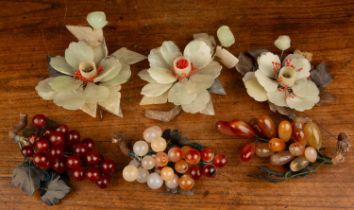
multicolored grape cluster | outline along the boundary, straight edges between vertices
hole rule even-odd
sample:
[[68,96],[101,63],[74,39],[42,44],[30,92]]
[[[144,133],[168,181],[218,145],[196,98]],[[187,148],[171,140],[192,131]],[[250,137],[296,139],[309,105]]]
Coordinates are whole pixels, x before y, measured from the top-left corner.
[[251,139],[255,139],[255,141],[246,143],[241,149],[240,158],[243,161],[249,161],[254,154],[261,158],[270,157],[270,164],[279,166],[289,164],[289,167],[292,172],[297,172],[307,167],[310,163],[314,163],[318,158],[322,143],[321,133],[319,128],[316,123],[304,118],[298,118],[293,121],[283,120],[276,126],[272,118],[268,116],[262,116],[251,120],[249,124],[240,120],[234,120],[229,122],[225,121],[219,121],[215,124],[219,132],[226,135]]
[[86,178],[95,183],[101,188],[106,188],[113,173],[116,169],[116,165],[114,161],[110,159],[105,159],[102,154],[98,153],[93,140],[89,138],[85,138],[81,140],[80,133],[75,130],[69,130],[68,126],[63,124],[59,125],[50,120],[45,116],[41,114],[38,114],[33,117],[32,122],[33,126],[32,133],[26,138],[25,145],[22,145],[21,151],[24,157],[31,158],[33,163],[39,168],[43,170],[52,170],[60,174],[66,171],[70,171],[73,178],[78,181],[84,180]]
[[164,184],[169,191],[177,191],[178,189],[187,191],[193,189],[196,180],[199,180],[202,176],[211,177],[215,177],[217,172],[217,168],[222,168],[227,164],[227,160],[224,154],[217,154],[210,148],[206,148],[198,144],[192,143],[174,141],[176,138],[171,137],[169,133],[174,132],[178,135],[180,134],[176,131],[166,130],[163,132],[161,128],[157,126],[153,126],[146,129],[143,133],[144,140],[136,141],[133,146],[133,148],[129,155],[133,160],[124,168],[122,173],[125,180],[129,182],[136,181],[140,183],[147,183],[148,187],[152,189],[160,189]]

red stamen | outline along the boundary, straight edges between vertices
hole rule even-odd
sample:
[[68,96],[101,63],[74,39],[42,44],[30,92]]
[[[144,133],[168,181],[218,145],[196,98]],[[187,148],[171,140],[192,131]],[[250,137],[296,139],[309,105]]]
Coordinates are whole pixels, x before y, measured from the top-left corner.
[[189,63],[187,59],[183,58],[179,59],[176,63],[176,67],[180,69],[183,69],[188,67]]
[[95,76],[88,78],[83,77],[80,71],[81,70],[77,70],[74,74],[74,78],[81,80],[86,83],[93,82],[96,77],[101,74],[104,70],[102,66],[100,66],[97,70],[97,74]]

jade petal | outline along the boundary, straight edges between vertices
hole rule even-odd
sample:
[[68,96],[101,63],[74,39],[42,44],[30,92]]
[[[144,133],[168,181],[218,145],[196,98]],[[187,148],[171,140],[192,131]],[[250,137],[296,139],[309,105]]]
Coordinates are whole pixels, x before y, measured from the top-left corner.
[[103,101],[107,99],[108,98],[110,94],[110,90],[106,87],[102,85],[97,85],[93,83],[89,83],[86,87],[84,91],[84,96],[87,102],[91,103],[95,103],[99,101]]
[[67,76],[59,76],[52,79],[52,80],[48,82],[49,86],[55,91],[59,92],[67,90],[75,90],[81,86],[82,85],[82,81],[81,80],[77,80],[71,77]]
[[53,102],[59,106],[61,106],[66,109],[71,110],[75,110],[79,109],[85,104],[85,100],[81,92],[82,91],[64,91],[57,93],[54,98]]
[[108,24],[105,13],[101,11],[94,11],[96,12],[92,12],[87,15],[87,22],[95,29],[101,29],[106,25]]
[[232,46],[235,42],[235,38],[232,32],[228,26],[224,25],[217,30],[217,36],[222,46],[227,47],[228,47]]
[[39,82],[35,88],[37,92],[37,94],[45,100],[52,100],[55,94],[55,93],[51,87],[50,88],[49,82],[54,78],[48,78]]
[[99,102],[99,105],[103,107],[106,110],[113,114],[121,117],[121,111],[120,107],[121,93],[119,92],[114,91],[110,91],[109,97],[106,100]]
[[205,109],[210,100],[210,95],[208,91],[205,90],[198,94],[198,96],[189,104],[182,105],[182,107],[183,111],[191,113],[195,113],[200,112]]

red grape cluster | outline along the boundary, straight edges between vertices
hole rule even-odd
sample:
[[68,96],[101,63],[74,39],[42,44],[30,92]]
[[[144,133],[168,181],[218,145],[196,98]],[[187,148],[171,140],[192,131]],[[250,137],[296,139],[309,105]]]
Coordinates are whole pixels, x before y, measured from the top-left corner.
[[31,134],[27,139],[29,144],[23,147],[22,148],[22,153],[25,157],[32,158],[33,163],[38,167],[44,170],[52,169],[54,171],[61,174],[67,170],[70,171],[74,179],[80,181],[86,178],[95,183],[101,188],[106,188],[110,180],[110,178],[116,168],[114,161],[105,158],[99,153],[95,149],[94,141],[88,137],[81,140],[79,131],[73,130],[69,130],[68,126],[62,124],[51,127],[47,126],[48,120],[43,114],[38,114],[33,117],[32,122],[38,132]]

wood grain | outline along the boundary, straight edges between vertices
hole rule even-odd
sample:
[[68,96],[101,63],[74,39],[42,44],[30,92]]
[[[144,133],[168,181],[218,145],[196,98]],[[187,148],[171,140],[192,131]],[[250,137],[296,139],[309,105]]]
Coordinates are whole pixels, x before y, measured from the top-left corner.
[[[139,139],[144,128],[157,123],[143,117],[144,107],[139,106],[140,90],[144,84],[136,75],[138,71],[148,67],[147,61],[134,65],[132,79],[122,89],[122,108],[125,116],[123,120],[106,113],[103,121],[94,119],[79,111],[68,111],[40,99],[36,94],[34,87],[40,79],[47,77],[47,56],[63,54],[65,48],[74,38],[65,28],[65,24],[85,24],[86,13],[95,10],[102,10],[106,12],[110,24],[105,28],[106,41],[111,52],[123,46],[147,55],[149,50],[160,45],[163,40],[173,40],[182,47],[189,41],[194,33],[205,32],[213,34],[221,24],[228,24],[236,35],[237,43],[230,50],[236,54],[242,51],[261,47],[274,50],[273,41],[278,35],[287,34],[292,37],[292,47],[313,52],[315,63],[326,59],[336,80],[326,89],[337,96],[337,102],[317,107],[306,113],[321,125],[326,140],[324,144],[333,153],[335,135],[342,130],[354,138],[354,17],[354,4],[353,0],[264,1],[260,0],[236,1],[209,0],[205,1],[141,0],[126,0],[106,1],[90,0],[62,1],[9,0],[0,2],[0,112],[1,116],[0,137],[0,209],[40,209],[49,208],[34,197],[27,196],[10,185],[10,175],[12,170],[22,159],[17,147],[7,137],[7,130],[17,122],[19,112],[25,112],[29,114],[44,113],[52,118],[80,131],[83,135],[94,138],[100,150],[118,162],[120,171],[127,161],[109,142],[110,135],[114,132],[121,131],[131,138]],[[248,163],[240,163],[238,149],[245,140],[228,138],[218,134],[214,128],[214,123],[219,119],[230,120],[236,118],[247,120],[258,115],[270,113],[266,104],[259,104],[247,96],[240,77],[235,70],[224,69],[220,78],[229,96],[213,96],[216,115],[212,117],[200,115],[181,114],[174,122],[159,124],[164,128],[179,128],[186,136],[224,152],[229,158],[229,166],[219,172],[216,179],[203,179],[197,183],[194,196],[171,195],[159,190],[153,191],[141,184],[124,182],[120,173],[116,174],[110,187],[103,191],[87,181],[73,184],[75,190],[60,204],[49,209],[248,209],[354,209],[354,156],[352,151],[345,165],[330,167],[323,167],[318,173],[305,178],[277,184],[265,183],[246,176],[248,172],[254,170],[261,161],[255,159]]]

